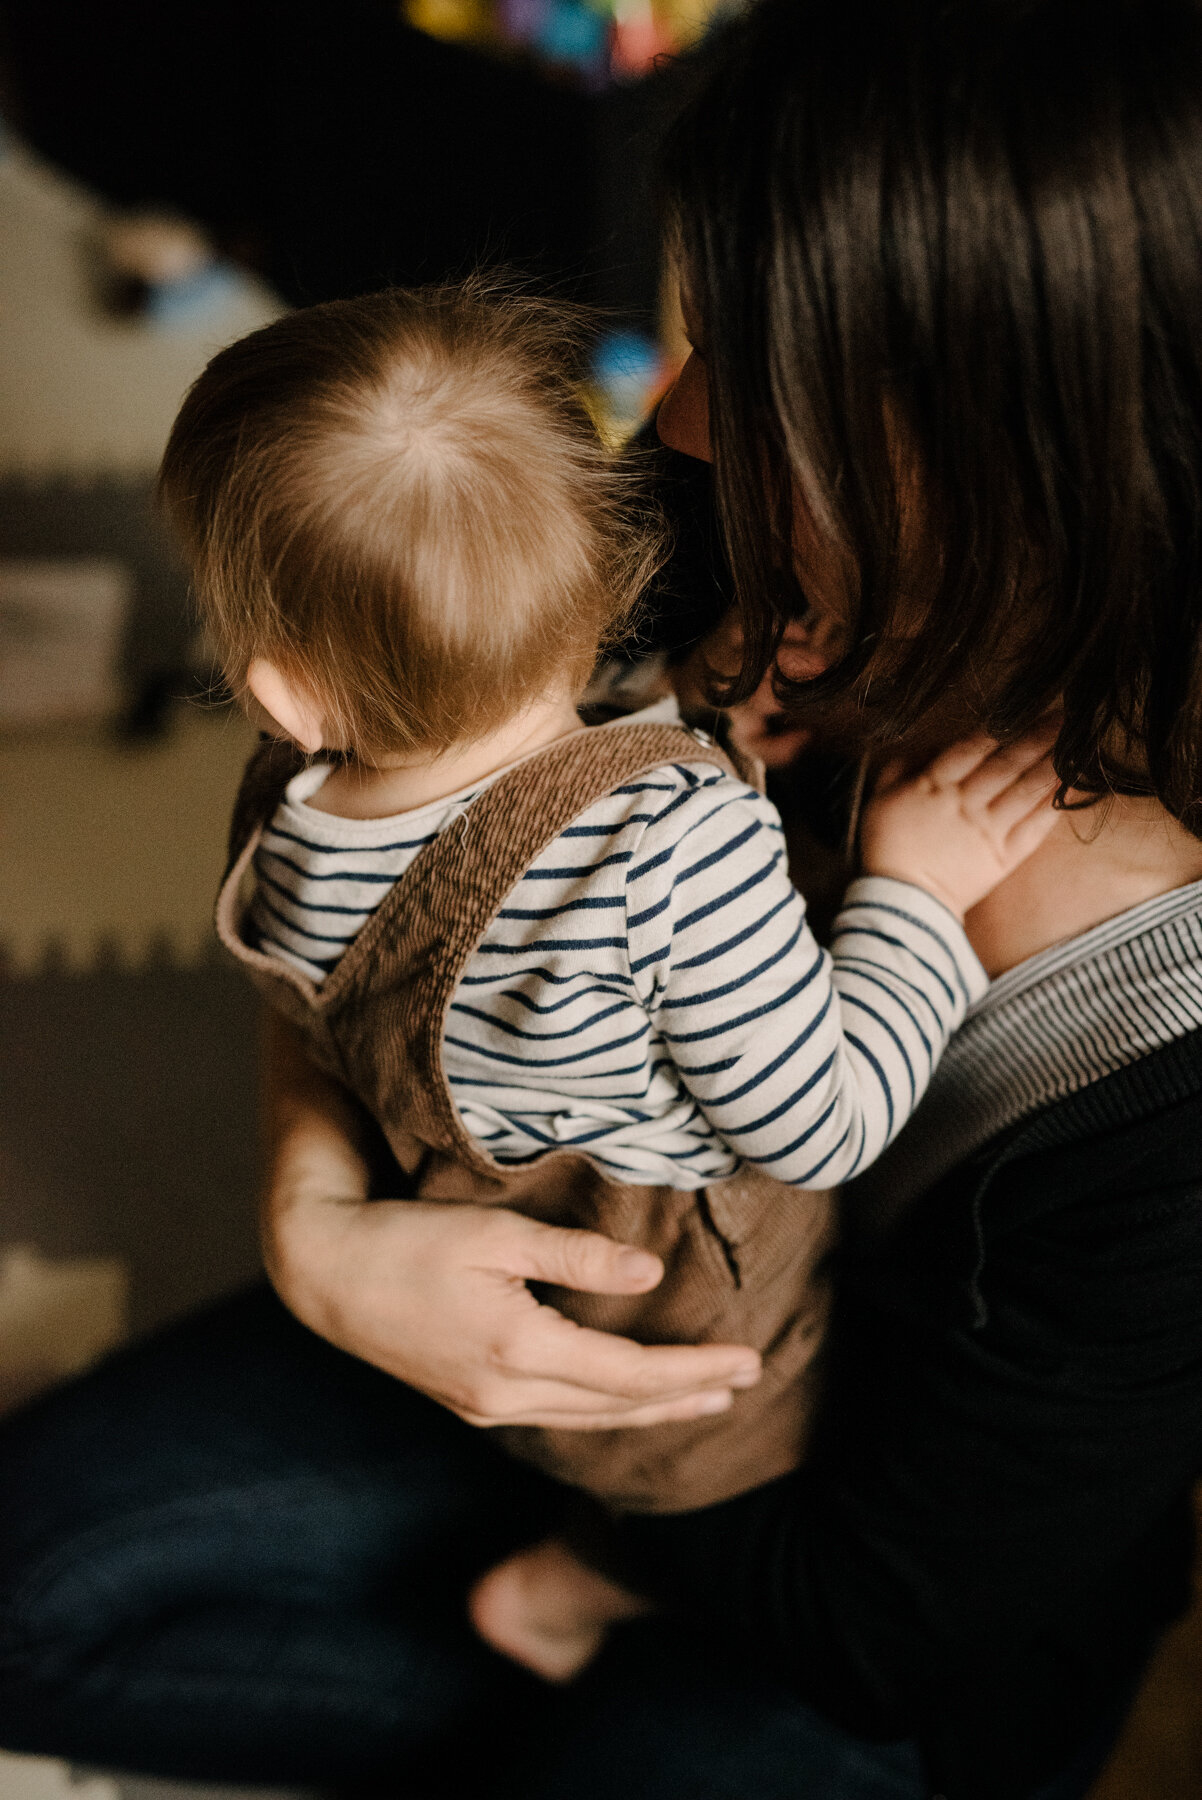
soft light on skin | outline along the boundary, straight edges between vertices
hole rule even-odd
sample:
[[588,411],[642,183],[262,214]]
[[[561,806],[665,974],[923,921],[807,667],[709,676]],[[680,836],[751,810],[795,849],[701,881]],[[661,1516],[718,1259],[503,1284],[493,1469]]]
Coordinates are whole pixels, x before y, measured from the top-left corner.
[[666,446],[696,459],[712,462],[712,450],[709,429],[709,404],[708,381],[704,360],[695,348],[687,358],[675,382],[662,400],[657,417],[658,436]]
[[[335,768],[306,803],[316,810],[351,819],[381,818],[408,811],[455,793],[581,728],[575,689],[566,682],[491,733],[433,756],[384,755],[370,763],[360,759]],[[263,717],[254,721],[292,741],[308,754],[345,747],[328,741],[327,721],[316,699],[268,660],[259,658],[250,663],[244,685],[253,705],[247,710],[261,709]]]
[[273,727],[310,755],[318,751],[324,746],[326,721],[318,703],[298,685],[283,675],[273,663],[257,657],[249,665],[245,679],[246,690],[267,717],[265,728],[270,731]]
[[[709,387],[704,356],[694,347],[660,406],[656,421],[659,438],[669,448],[704,462],[713,462],[709,425]],[[773,688],[773,675],[769,670],[753,695],[730,713],[730,728],[736,745],[771,768],[788,765],[809,740],[809,732],[801,727],[787,727]],[[838,634],[822,616],[816,620],[788,624],[777,653],[776,664],[787,679],[802,680],[819,675],[838,657]],[[703,648],[707,667],[721,673],[737,669],[743,637],[737,619],[732,613]],[[696,326],[686,303],[684,310],[689,339],[695,339]],[[700,697],[688,691],[681,696],[685,705]]]

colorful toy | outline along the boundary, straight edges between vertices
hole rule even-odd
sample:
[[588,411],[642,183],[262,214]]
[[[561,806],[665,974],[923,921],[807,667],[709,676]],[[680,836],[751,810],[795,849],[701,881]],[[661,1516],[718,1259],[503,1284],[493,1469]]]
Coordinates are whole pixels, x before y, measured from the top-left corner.
[[168,213],[145,211],[108,218],[100,233],[99,242],[105,301],[111,310],[169,328],[191,326],[220,311],[239,290],[240,279],[234,269],[218,258],[205,234],[189,221]]
[[548,67],[572,73],[587,86],[600,86],[612,81],[635,79],[647,73],[660,57],[677,53],[699,40],[719,18],[739,9],[742,0],[402,0],[402,14],[411,25],[444,40],[475,44],[495,51],[526,54]]
[[607,332],[597,344],[592,357],[584,396],[603,439],[617,448],[641,424],[676,373],[676,367],[653,339],[638,331],[625,329]]

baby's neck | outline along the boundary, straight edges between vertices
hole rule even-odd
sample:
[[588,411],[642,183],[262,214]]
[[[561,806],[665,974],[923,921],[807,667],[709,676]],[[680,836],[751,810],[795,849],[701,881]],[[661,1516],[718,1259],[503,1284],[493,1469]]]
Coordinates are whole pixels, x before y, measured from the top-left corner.
[[573,699],[563,696],[539,703],[487,736],[423,761],[388,757],[371,766],[357,760],[337,767],[306,804],[318,810],[349,819],[383,818],[418,808],[458,792],[581,727]]

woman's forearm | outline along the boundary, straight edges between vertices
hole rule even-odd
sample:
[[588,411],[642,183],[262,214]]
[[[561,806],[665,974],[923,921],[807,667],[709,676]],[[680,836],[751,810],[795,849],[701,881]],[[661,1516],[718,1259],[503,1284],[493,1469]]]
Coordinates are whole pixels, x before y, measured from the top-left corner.
[[332,1209],[357,1206],[368,1198],[368,1166],[359,1146],[359,1124],[353,1102],[341,1087],[312,1064],[298,1032],[270,1011],[263,1025],[263,1122],[265,1166],[260,1215],[261,1244],[267,1273],[286,1305],[325,1336],[321,1289],[330,1272],[319,1241]]
[[364,1199],[368,1190],[367,1163],[358,1146],[359,1129],[355,1105],[345,1090],[311,1063],[300,1035],[276,1014],[268,1012],[263,1024],[263,1113],[267,1158],[263,1205],[268,1218],[297,1195],[309,1189],[329,1194],[345,1191],[348,1199]]

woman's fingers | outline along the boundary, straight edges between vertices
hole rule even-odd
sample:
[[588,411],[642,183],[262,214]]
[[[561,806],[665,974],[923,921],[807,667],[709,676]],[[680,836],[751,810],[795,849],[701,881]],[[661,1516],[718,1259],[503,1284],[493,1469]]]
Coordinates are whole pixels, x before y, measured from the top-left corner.
[[549,1390],[546,1396],[531,1397],[528,1403],[505,1421],[492,1416],[480,1416],[457,1409],[465,1422],[479,1427],[514,1426],[592,1432],[620,1429],[638,1429],[670,1422],[685,1422],[726,1410],[732,1401],[729,1394],[722,1397],[721,1405],[716,1403],[717,1396],[707,1396],[705,1405],[696,1398],[623,1409],[601,1409],[586,1413],[573,1408],[561,1408],[557,1396]]
[[[288,1255],[274,1258],[299,1317],[330,1341],[421,1391],[477,1426],[520,1424],[601,1429],[699,1417],[728,1405],[733,1389],[756,1381],[760,1362],[755,1351],[737,1345],[645,1346],[573,1324],[530,1292],[530,1279],[615,1295],[652,1290],[663,1273],[658,1258],[585,1231],[561,1230],[500,1208],[415,1201],[369,1202],[335,1196],[311,1181],[279,1206]],[[332,1160],[329,1171],[340,1175],[341,1159]],[[325,1160],[307,1173],[323,1176]]]
[[559,1428],[593,1430],[640,1425],[672,1419],[683,1420],[715,1415],[728,1409],[735,1394],[730,1386],[662,1395],[650,1400],[625,1399],[612,1393],[592,1391],[555,1378],[522,1380],[507,1377],[497,1393],[469,1399],[449,1397],[450,1403],[472,1424],[554,1424]]
[[616,1295],[646,1292],[656,1286],[664,1273],[660,1258],[634,1247],[622,1245],[596,1232],[552,1226],[505,1211],[497,1215],[498,1228],[505,1233],[504,1242],[488,1246],[490,1266],[501,1267],[506,1274],[587,1292]]
[[438,1395],[474,1425],[538,1425],[587,1431],[705,1417],[727,1410],[735,1390],[754,1386],[761,1368],[756,1354],[740,1346],[646,1346],[576,1325],[543,1305],[535,1316],[529,1312],[493,1350],[491,1381],[477,1384],[471,1395]]
[[509,1372],[532,1379],[549,1378],[579,1388],[582,1393],[602,1394],[609,1402],[656,1403],[680,1399],[704,1390],[751,1385],[760,1377],[760,1357],[747,1346],[724,1344],[641,1345],[630,1339],[577,1325],[545,1305],[515,1340],[510,1353]]
[[[756,1380],[760,1364],[756,1352],[738,1345],[641,1345],[625,1338],[575,1325],[549,1305],[515,1315],[510,1339],[498,1350],[507,1374],[529,1378],[551,1377],[583,1389],[637,1402],[670,1400],[697,1389]],[[495,1264],[502,1279],[533,1280],[587,1292],[615,1294],[642,1293],[654,1288],[663,1274],[659,1258],[592,1232],[555,1227],[505,1213],[506,1242]]]

